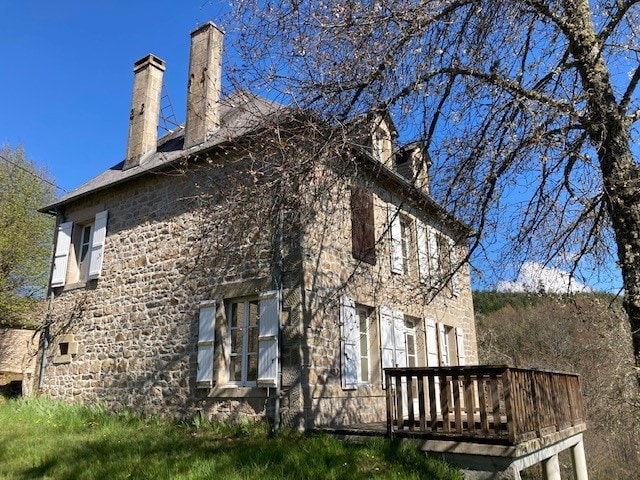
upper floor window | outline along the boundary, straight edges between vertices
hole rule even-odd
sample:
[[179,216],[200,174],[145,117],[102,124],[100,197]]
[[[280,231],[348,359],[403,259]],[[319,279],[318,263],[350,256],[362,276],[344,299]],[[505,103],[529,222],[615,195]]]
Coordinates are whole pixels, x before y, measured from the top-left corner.
[[372,192],[360,185],[353,185],[351,188],[351,196],[350,200],[351,208],[352,240],[352,253],[353,257],[364,262],[374,265],[376,264],[376,255],[375,248],[376,244],[374,216],[374,200]]
[[389,204],[389,227],[391,239],[390,247],[391,259],[391,272],[399,274],[409,274],[411,270],[410,266],[411,262],[411,254],[414,248],[413,231],[413,220],[409,217],[400,212],[399,208]]
[[60,223],[58,229],[51,282],[51,287],[60,287],[65,285],[97,279],[101,275],[108,211],[97,213],[92,222],[75,224],[71,221]]

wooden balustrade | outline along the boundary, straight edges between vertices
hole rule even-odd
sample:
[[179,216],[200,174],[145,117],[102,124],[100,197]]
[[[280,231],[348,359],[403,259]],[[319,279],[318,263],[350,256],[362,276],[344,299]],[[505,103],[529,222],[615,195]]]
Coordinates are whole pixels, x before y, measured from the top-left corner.
[[496,366],[463,366],[459,367],[393,368],[385,369],[387,409],[387,432],[390,437],[399,432],[436,437],[462,437],[482,439],[515,445],[519,443],[561,431],[570,427],[581,425],[585,423],[579,376],[572,374]]

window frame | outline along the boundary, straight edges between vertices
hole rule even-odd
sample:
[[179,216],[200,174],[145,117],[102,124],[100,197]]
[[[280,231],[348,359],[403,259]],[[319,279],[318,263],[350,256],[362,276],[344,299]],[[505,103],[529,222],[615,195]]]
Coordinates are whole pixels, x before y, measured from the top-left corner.
[[[258,295],[234,298],[225,300],[226,332],[226,356],[225,360],[226,370],[226,385],[238,387],[254,387],[258,386],[259,368],[259,344],[260,322],[260,300]],[[244,304],[243,312],[242,327],[231,327],[231,322],[233,311],[233,305]],[[240,330],[242,334],[241,337],[241,351],[237,353],[232,352],[232,330]],[[235,370],[231,370],[232,358],[240,358],[240,380],[233,380],[231,375],[235,374]],[[249,364],[250,356],[255,356],[255,380],[249,380]],[[253,329],[255,336],[255,352],[249,352],[250,336],[249,329]],[[256,311],[256,321],[255,325],[250,325],[251,309],[251,304],[254,304]]]
[[[375,309],[360,304],[356,304],[356,313],[358,317],[359,331],[359,348],[358,371],[358,385],[370,385],[372,382],[371,376],[372,372],[372,366],[371,355],[372,351],[371,346],[371,330],[375,316]],[[366,361],[367,371],[367,378],[365,379],[362,372],[363,361]],[[363,338],[366,346],[366,352],[363,353],[362,348]],[[364,320],[365,327],[363,331],[362,324]]]

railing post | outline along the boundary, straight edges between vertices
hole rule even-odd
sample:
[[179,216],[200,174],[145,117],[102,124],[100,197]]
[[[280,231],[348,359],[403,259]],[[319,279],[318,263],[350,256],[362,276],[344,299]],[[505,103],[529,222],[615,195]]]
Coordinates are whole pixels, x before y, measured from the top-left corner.
[[384,370],[386,390],[386,398],[387,420],[387,437],[393,438],[393,419],[394,409],[393,400],[394,402],[393,394],[393,390],[391,380],[391,376],[387,370]]
[[514,387],[511,374],[511,369],[507,368],[502,374],[503,386],[503,391],[505,406],[505,411],[507,419],[507,425],[509,441],[515,445],[516,441],[516,437],[517,427],[514,412],[513,403],[515,398],[514,391]]

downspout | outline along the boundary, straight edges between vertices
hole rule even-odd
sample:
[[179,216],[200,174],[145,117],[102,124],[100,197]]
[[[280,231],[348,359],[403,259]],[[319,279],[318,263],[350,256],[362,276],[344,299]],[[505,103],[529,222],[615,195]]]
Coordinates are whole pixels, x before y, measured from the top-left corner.
[[52,304],[55,297],[53,290],[51,290],[48,300],[47,311],[43,328],[43,337],[41,342],[42,354],[39,373],[37,394],[41,396],[44,383],[45,371],[47,364],[47,353],[49,345],[49,330],[51,314]]
[[[284,266],[282,250],[284,221],[284,215],[281,203],[280,205],[278,222],[279,224],[277,238],[277,252],[276,267],[277,271],[276,280],[280,305],[280,312],[282,311],[283,293],[283,270]],[[282,340],[282,329],[278,327],[278,368],[275,391],[274,411],[274,421],[272,434],[275,438],[279,433],[281,420],[280,415],[280,401],[282,377],[282,364],[281,360]]]

